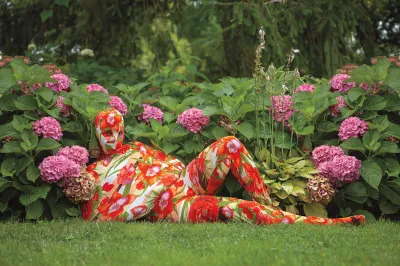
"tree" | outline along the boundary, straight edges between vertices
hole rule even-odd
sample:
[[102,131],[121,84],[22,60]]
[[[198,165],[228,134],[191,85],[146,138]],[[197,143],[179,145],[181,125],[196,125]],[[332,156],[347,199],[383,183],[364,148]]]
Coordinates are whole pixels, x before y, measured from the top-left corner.
[[97,59],[100,63],[112,66],[142,67],[148,63],[151,70],[164,64],[170,59],[191,54],[196,55],[205,61],[199,65],[201,71],[214,80],[226,76],[251,76],[255,51],[258,41],[258,31],[262,25],[266,33],[266,49],[263,57],[265,64],[283,65],[292,47],[301,50],[292,64],[304,73],[309,73],[315,76],[329,76],[346,63],[366,63],[374,56],[394,54],[399,52],[400,29],[399,4],[397,0],[334,0],[249,0],[245,1],[233,0],[177,0],[173,1],[153,0],[102,0],[71,1],[67,0],[0,0],[0,35],[1,51],[5,54],[10,55],[23,54],[30,42],[48,50],[54,60],[59,64],[74,62],[78,51],[86,47],[94,50]]

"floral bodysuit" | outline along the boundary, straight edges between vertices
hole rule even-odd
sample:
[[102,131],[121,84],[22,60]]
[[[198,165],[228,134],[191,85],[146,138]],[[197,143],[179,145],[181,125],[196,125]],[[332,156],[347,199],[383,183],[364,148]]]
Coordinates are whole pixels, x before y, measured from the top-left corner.
[[[92,199],[82,204],[82,215],[85,220],[97,220],[106,221],[113,220],[128,221],[142,219],[146,219],[154,221],[165,220],[184,223],[195,222],[237,221],[258,224],[289,223],[308,223],[327,224],[346,223],[359,224],[365,222],[365,217],[361,215],[334,219],[301,216],[275,209],[271,205],[270,197],[257,169],[248,152],[240,141],[232,136],[223,137],[209,146],[196,158],[185,167],[182,162],[175,158],[140,142],[136,142],[125,145],[113,141],[123,139],[123,126],[120,119],[116,119],[118,112],[107,110],[98,115],[96,121],[97,134],[104,151],[112,151],[105,154],[103,158],[87,167],[87,172],[95,179],[96,189]],[[223,183],[229,171],[232,173],[254,200],[250,201],[234,198],[213,196]],[[110,128],[118,129],[115,123],[120,123],[118,132],[109,132]],[[110,149],[105,143],[112,144]],[[111,114],[114,119],[108,119]]]

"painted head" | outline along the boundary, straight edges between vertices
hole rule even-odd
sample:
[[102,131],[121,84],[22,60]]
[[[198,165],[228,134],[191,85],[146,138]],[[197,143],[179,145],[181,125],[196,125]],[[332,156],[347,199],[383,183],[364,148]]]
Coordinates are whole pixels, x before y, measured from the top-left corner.
[[120,112],[113,108],[109,108],[101,112],[97,115],[95,120],[96,134],[103,151],[106,155],[114,154],[122,147],[124,138],[124,124],[123,117]]

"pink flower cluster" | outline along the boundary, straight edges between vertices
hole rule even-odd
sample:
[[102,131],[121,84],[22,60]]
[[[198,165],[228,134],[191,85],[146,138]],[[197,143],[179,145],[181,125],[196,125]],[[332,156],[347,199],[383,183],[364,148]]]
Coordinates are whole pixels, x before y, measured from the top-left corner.
[[126,105],[120,97],[116,96],[110,96],[110,98],[109,105],[114,108],[118,110],[123,116],[127,113],[127,107]]
[[83,147],[76,145],[70,147],[69,146],[62,148],[58,151],[57,156],[64,156],[71,160],[80,165],[84,165],[89,162],[88,161],[89,155],[87,149],[86,149]]
[[60,111],[63,116],[69,116],[71,111],[71,106],[69,105],[64,104],[63,99],[64,101],[64,97],[60,96],[59,96],[57,100],[55,105],[61,109]]
[[56,92],[68,91],[70,86],[70,81],[69,77],[63,74],[55,74],[50,77],[56,82],[46,82],[46,86]]
[[361,161],[353,156],[349,156],[345,155],[343,150],[339,147],[333,146],[323,145],[314,149],[312,153],[312,159],[315,166],[320,172],[320,175],[326,177],[330,180],[332,184],[336,184],[338,180],[345,183],[351,183],[356,181],[360,178]]
[[52,138],[58,141],[60,140],[63,134],[62,133],[61,125],[60,124],[57,120],[52,117],[43,117],[43,118],[39,120],[34,122],[32,129],[38,136],[43,135],[44,138]]
[[291,100],[291,96],[286,95],[284,96],[273,96],[272,99],[272,106],[273,116],[274,120],[279,121],[277,122],[287,121],[292,115],[295,111],[291,106],[292,104]]
[[294,91],[297,92],[302,92],[300,91],[307,92],[313,92],[315,88],[313,85],[309,84],[304,84],[300,86]]
[[150,119],[152,118],[159,121],[161,124],[163,121],[163,111],[159,108],[152,106],[148,104],[142,104],[144,110],[142,114],[138,116],[138,119],[145,122],[150,123]]
[[[126,105],[120,97],[116,96],[110,96],[110,100],[108,103],[110,106],[116,109],[123,115],[125,115],[127,112],[127,107]],[[86,88],[88,92],[93,92],[98,91],[103,92],[107,94],[109,93],[107,89],[98,84],[90,84],[92,85],[88,85]]]
[[348,83],[344,82],[351,77],[350,76],[346,74],[337,74],[330,80],[331,86],[333,91],[338,91],[342,93],[347,91],[356,86],[356,83],[354,82],[346,82]]
[[21,81],[18,81],[18,84],[21,85],[21,91],[25,94],[29,94],[30,90],[35,91],[41,87],[42,87],[42,84],[40,83],[36,83],[30,86]]
[[177,122],[187,129],[189,131],[194,133],[198,133],[201,129],[209,124],[210,120],[209,116],[204,116],[202,110],[195,108],[190,108],[178,116]]
[[344,106],[345,108],[346,104],[343,97],[342,96],[338,96],[337,98],[338,102],[334,105],[330,107],[330,114],[335,117],[337,117],[340,113],[340,111]]
[[319,165],[318,169],[321,175],[326,177],[333,183],[338,180],[344,183],[352,183],[358,180],[360,176],[361,161],[356,158],[357,157],[344,155],[342,156],[336,156],[331,160],[323,163]]
[[68,178],[77,177],[80,175],[80,167],[78,164],[64,156],[49,156],[44,159],[39,166],[40,173],[42,180],[48,183],[53,183],[58,181],[64,178]]
[[96,84],[90,84],[92,85],[88,85],[86,88],[88,92],[100,91],[105,93],[108,94],[108,90],[101,86],[102,85]]
[[316,168],[320,165],[320,164],[329,160],[336,156],[341,156],[345,155],[343,150],[339,147],[326,145],[323,145],[316,148],[312,151],[312,160]]
[[372,86],[368,85],[370,84],[362,83],[358,86],[362,88],[366,91],[369,92],[374,95],[375,94],[379,93],[380,89],[379,85],[380,86],[384,82],[380,81],[377,83],[372,84]]
[[350,138],[357,138],[363,136],[368,129],[368,126],[366,122],[356,117],[350,117],[346,119],[341,123],[338,136],[343,141]]
[[64,178],[69,179],[80,176],[81,172],[81,168],[88,162],[88,152],[85,148],[78,146],[74,146],[70,147],[65,147],[59,150],[56,156],[51,156],[47,157],[43,160],[39,166],[40,173],[42,180],[48,183],[53,183],[58,181]]

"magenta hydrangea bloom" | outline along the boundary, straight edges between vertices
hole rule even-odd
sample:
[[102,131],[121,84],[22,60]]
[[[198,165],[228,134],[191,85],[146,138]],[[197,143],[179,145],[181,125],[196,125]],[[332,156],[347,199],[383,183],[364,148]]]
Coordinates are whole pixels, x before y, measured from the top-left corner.
[[334,105],[330,107],[330,114],[335,117],[337,117],[340,113],[340,111],[344,106],[345,108],[346,104],[343,97],[342,96],[338,96],[337,98],[338,102]]
[[362,165],[360,160],[353,156],[341,155],[343,156],[336,156],[331,160],[321,163],[318,168],[320,174],[328,178],[334,184],[339,181],[346,183],[352,183],[358,180],[360,176],[360,170]]
[[44,159],[39,165],[40,175],[43,181],[49,183],[53,183],[58,181],[64,178],[68,178],[77,177],[80,175],[80,166],[66,157],[64,156],[49,156]]
[[291,106],[292,104],[291,100],[291,96],[286,95],[284,96],[273,96],[272,99],[272,106],[273,116],[274,120],[279,121],[277,122],[287,121],[292,115],[295,111]]
[[316,148],[312,151],[312,160],[316,168],[317,166],[317,169],[319,165],[323,163],[332,159],[333,157],[345,155],[343,150],[339,147],[335,146],[323,145]]
[[177,122],[187,129],[189,131],[194,133],[198,133],[203,127],[207,126],[210,121],[210,119],[208,116],[204,116],[202,110],[195,108],[190,108],[178,116]]
[[315,88],[313,85],[309,84],[304,84],[300,86],[294,91],[297,92],[302,92],[300,91],[307,92],[313,92]]
[[122,115],[125,115],[127,112],[127,107],[126,105],[120,97],[116,96],[110,96],[110,98],[109,105],[114,108],[118,110]]
[[32,129],[36,134],[40,136],[41,135],[45,138],[52,138],[58,141],[60,140],[63,134],[62,133],[61,125],[60,124],[57,120],[52,117],[43,117],[43,118],[39,120],[34,122]]
[[56,82],[46,82],[46,86],[56,92],[68,91],[68,90],[70,86],[70,81],[69,77],[63,74],[55,74],[50,77]]
[[59,96],[57,100],[55,105],[61,109],[60,111],[63,116],[68,116],[70,115],[71,107],[71,106],[64,104],[63,99],[64,101],[64,97],[60,96]]
[[35,91],[43,86],[42,85],[41,83],[36,83],[30,86],[25,83],[21,81],[18,81],[18,84],[21,85],[21,91],[25,92],[30,90]]
[[368,126],[366,122],[356,117],[349,117],[342,122],[340,127],[338,137],[343,141],[350,138],[355,138],[363,136],[368,129]]
[[138,119],[145,122],[150,123],[150,119],[152,118],[159,121],[161,124],[163,121],[163,112],[160,108],[152,106],[148,104],[142,104],[144,110],[142,114],[138,116]]
[[351,89],[352,88],[356,87],[356,83],[354,82],[345,82],[346,80],[350,78],[350,76],[346,74],[337,74],[330,80],[331,86],[333,91],[338,91],[342,93],[347,91]]
[[368,85],[370,84],[362,83],[358,86],[366,91],[372,93],[370,94],[375,94],[379,93],[380,89],[380,85],[384,84],[383,83],[382,81],[377,82],[379,83],[372,84],[372,86]]
[[88,163],[89,155],[89,154],[86,148],[76,145],[69,147],[68,146],[60,149],[57,154],[57,156],[64,156],[73,161],[79,165],[82,166]]
[[88,85],[86,88],[88,92],[99,91],[103,92],[107,94],[108,94],[108,90],[101,86],[102,85],[96,84],[90,84],[92,85]]

